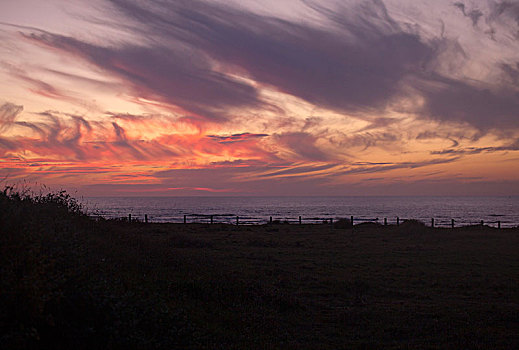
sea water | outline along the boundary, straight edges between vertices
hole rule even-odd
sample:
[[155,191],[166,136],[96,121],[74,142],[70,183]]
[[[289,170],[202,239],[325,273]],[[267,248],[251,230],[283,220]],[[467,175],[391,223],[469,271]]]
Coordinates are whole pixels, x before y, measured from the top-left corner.
[[241,224],[256,224],[268,222],[270,219],[298,223],[300,215],[303,223],[316,223],[354,216],[354,223],[369,221],[383,223],[386,217],[388,224],[396,223],[396,220],[415,219],[430,225],[433,217],[437,226],[450,226],[453,218],[456,226],[479,224],[482,219],[486,225],[497,226],[498,220],[503,228],[519,226],[519,196],[477,197],[385,196],[377,197],[373,196],[343,197],[336,196],[310,197],[250,197],[213,196],[209,197],[97,197],[83,198],[82,202],[90,215],[108,218],[128,217],[129,213],[135,218],[143,221],[146,214],[150,222],[183,222],[185,216],[187,222],[209,222],[212,214],[214,222],[236,223],[237,215]]

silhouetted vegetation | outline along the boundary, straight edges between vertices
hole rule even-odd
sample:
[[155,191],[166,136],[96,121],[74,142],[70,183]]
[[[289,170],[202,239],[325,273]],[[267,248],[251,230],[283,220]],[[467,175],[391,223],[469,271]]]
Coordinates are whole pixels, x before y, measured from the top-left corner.
[[424,228],[426,225],[422,222],[418,220],[414,219],[407,219],[409,220],[404,220],[401,225],[404,228],[409,228],[413,229]]
[[352,228],[352,223],[350,219],[341,218],[334,223],[334,228],[341,229]]
[[497,230],[489,227],[445,229],[433,229],[417,222],[386,226],[370,224],[352,226],[348,219],[329,225],[277,225],[237,226],[221,224],[149,224],[111,220],[90,220],[77,201],[64,192],[37,195],[7,187],[0,194],[0,345],[6,349],[336,349],[386,348],[393,349],[421,348],[438,349],[518,348],[519,343],[519,319],[516,306],[519,301],[519,280],[518,229]]

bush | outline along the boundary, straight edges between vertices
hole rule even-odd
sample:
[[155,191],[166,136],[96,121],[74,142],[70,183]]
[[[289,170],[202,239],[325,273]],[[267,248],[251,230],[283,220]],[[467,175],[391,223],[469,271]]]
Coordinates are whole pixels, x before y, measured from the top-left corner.
[[418,220],[414,219],[409,219],[404,221],[402,221],[404,222],[400,225],[406,228],[413,228],[413,227],[417,228],[421,228],[426,226],[424,223]]
[[344,218],[340,218],[335,222],[333,227],[339,229],[343,229],[350,228],[353,226],[351,220],[349,219]]

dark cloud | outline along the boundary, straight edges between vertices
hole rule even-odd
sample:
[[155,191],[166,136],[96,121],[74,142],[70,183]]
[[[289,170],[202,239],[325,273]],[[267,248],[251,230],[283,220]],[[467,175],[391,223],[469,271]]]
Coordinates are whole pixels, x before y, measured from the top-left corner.
[[460,9],[463,15],[471,19],[473,26],[477,25],[480,18],[484,15],[482,11],[476,8],[470,10],[467,13],[465,4],[461,2],[457,2],[453,4],[455,5],[454,6]]
[[476,26],[479,20],[483,15],[483,12],[477,9],[472,9],[467,15],[472,21],[473,26]]
[[250,139],[254,139],[261,138],[269,136],[268,134],[262,134],[244,133],[240,133],[238,134],[233,134],[228,136],[216,135],[207,135],[208,138],[218,141],[220,143],[231,143],[249,140]]
[[435,155],[446,155],[444,154],[455,155],[471,154],[488,153],[503,152],[512,151],[519,151],[519,139],[516,140],[507,145],[494,147],[468,147],[457,149],[449,149],[438,151],[431,151],[430,154]]
[[420,132],[416,137],[417,140],[426,140],[444,137],[438,133],[434,131],[423,131],[425,132]]
[[466,15],[465,8],[465,4],[461,2],[457,2],[452,5],[458,8],[462,11],[463,15]]
[[23,121],[19,121],[15,124],[29,129],[30,129],[36,133],[39,134],[40,137],[45,137],[46,133],[44,129],[34,123]]
[[313,6],[341,26],[341,31],[327,31],[305,25],[263,16],[224,6],[201,1],[179,2],[155,2],[141,3],[113,0],[112,4],[135,22],[135,28],[162,42],[182,43],[190,48],[195,48],[230,67],[238,67],[259,82],[272,86],[282,91],[302,98],[314,104],[342,111],[354,112],[359,110],[384,108],[387,102],[401,91],[399,83],[405,75],[418,71],[431,56],[432,48],[421,42],[417,35],[404,32],[389,17],[382,2],[376,1],[357,9],[358,13],[346,17],[349,11],[345,9],[340,13]]
[[503,1],[492,2],[492,10],[489,16],[489,20],[494,21],[499,20],[499,18],[506,17],[510,18],[515,21],[519,27],[519,3],[516,1],[511,1],[507,0]]
[[516,64],[509,64],[503,63],[501,66],[502,71],[504,72],[506,76],[512,84],[518,87],[519,87],[519,62],[514,63]]
[[[500,29],[505,28],[516,32],[512,34],[516,40],[519,39],[519,3],[516,1],[510,1],[507,0],[503,1],[488,1],[490,11],[485,17],[485,21],[489,28],[486,32],[492,40],[497,41],[497,36],[498,32],[496,24],[501,25]],[[509,21],[515,22],[515,28],[513,28],[513,24]],[[504,35],[508,38],[508,33]]]
[[386,162],[356,162],[351,164],[353,165],[351,166],[371,166],[386,165],[390,165],[394,163]]
[[39,32],[25,36],[37,42],[82,58],[115,75],[127,82],[138,96],[153,100],[157,99],[169,104],[179,106],[187,112],[194,113],[202,117],[216,119],[221,119],[225,117],[227,108],[243,106],[267,106],[259,98],[255,87],[214,70],[207,56],[193,48],[183,47],[167,47],[167,43],[157,44],[151,47],[128,44],[106,47],[91,44],[71,37],[45,32]]
[[519,92],[503,87],[496,91],[489,88],[474,86],[465,82],[433,74],[428,80],[416,84],[417,88],[425,98],[422,113],[435,119],[445,121],[467,122],[480,129],[486,131],[493,128],[501,128],[506,127],[517,128],[519,119]]

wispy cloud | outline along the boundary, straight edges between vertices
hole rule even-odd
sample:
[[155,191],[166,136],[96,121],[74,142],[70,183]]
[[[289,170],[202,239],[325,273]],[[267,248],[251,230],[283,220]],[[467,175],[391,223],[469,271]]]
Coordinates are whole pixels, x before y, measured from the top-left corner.
[[228,136],[224,135],[207,135],[207,137],[217,141],[220,143],[232,143],[239,142],[251,139],[260,138],[266,137],[270,135],[266,134],[260,134],[244,133],[240,133],[238,134],[233,134]]
[[500,152],[513,151],[519,151],[519,139],[516,139],[515,141],[509,144],[503,146],[489,147],[475,147],[455,148],[447,149],[439,151],[431,151],[430,153],[433,155],[446,155],[444,154],[453,155],[473,154],[488,153]]
[[392,170],[403,169],[413,169],[420,168],[433,165],[444,164],[453,162],[459,159],[459,157],[453,157],[445,159],[441,158],[429,160],[420,161],[412,162],[405,162],[389,164],[373,164],[358,166],[349,167],[348,169],[335,172],[335,175],[362,174],[375,173],[382,173],[387,172]]
[[14,104],[10,103],[4,103],[0,108],[0,132],[5,132],[13,126],[15,121],[17,117],[23,110],[23,106],[18,106]]
[[157,44],[153,47],[126,44],[105,47],[88,43],[71,37],[46,32],[25,35],[26,38],[60,51],[79,57],[124,80],[137,96],[152,100],[157,100],[180,107],[187,113],[193,113],[201,117],[212,119],[220,119],[225,118],[227,108],[243,106],[260,106],[264,104],[260,99],[255,88],[249,84],[212,69],[212,65],[208,57],[190,48],[180,47],[176,49],[168,47],[167,43]]

